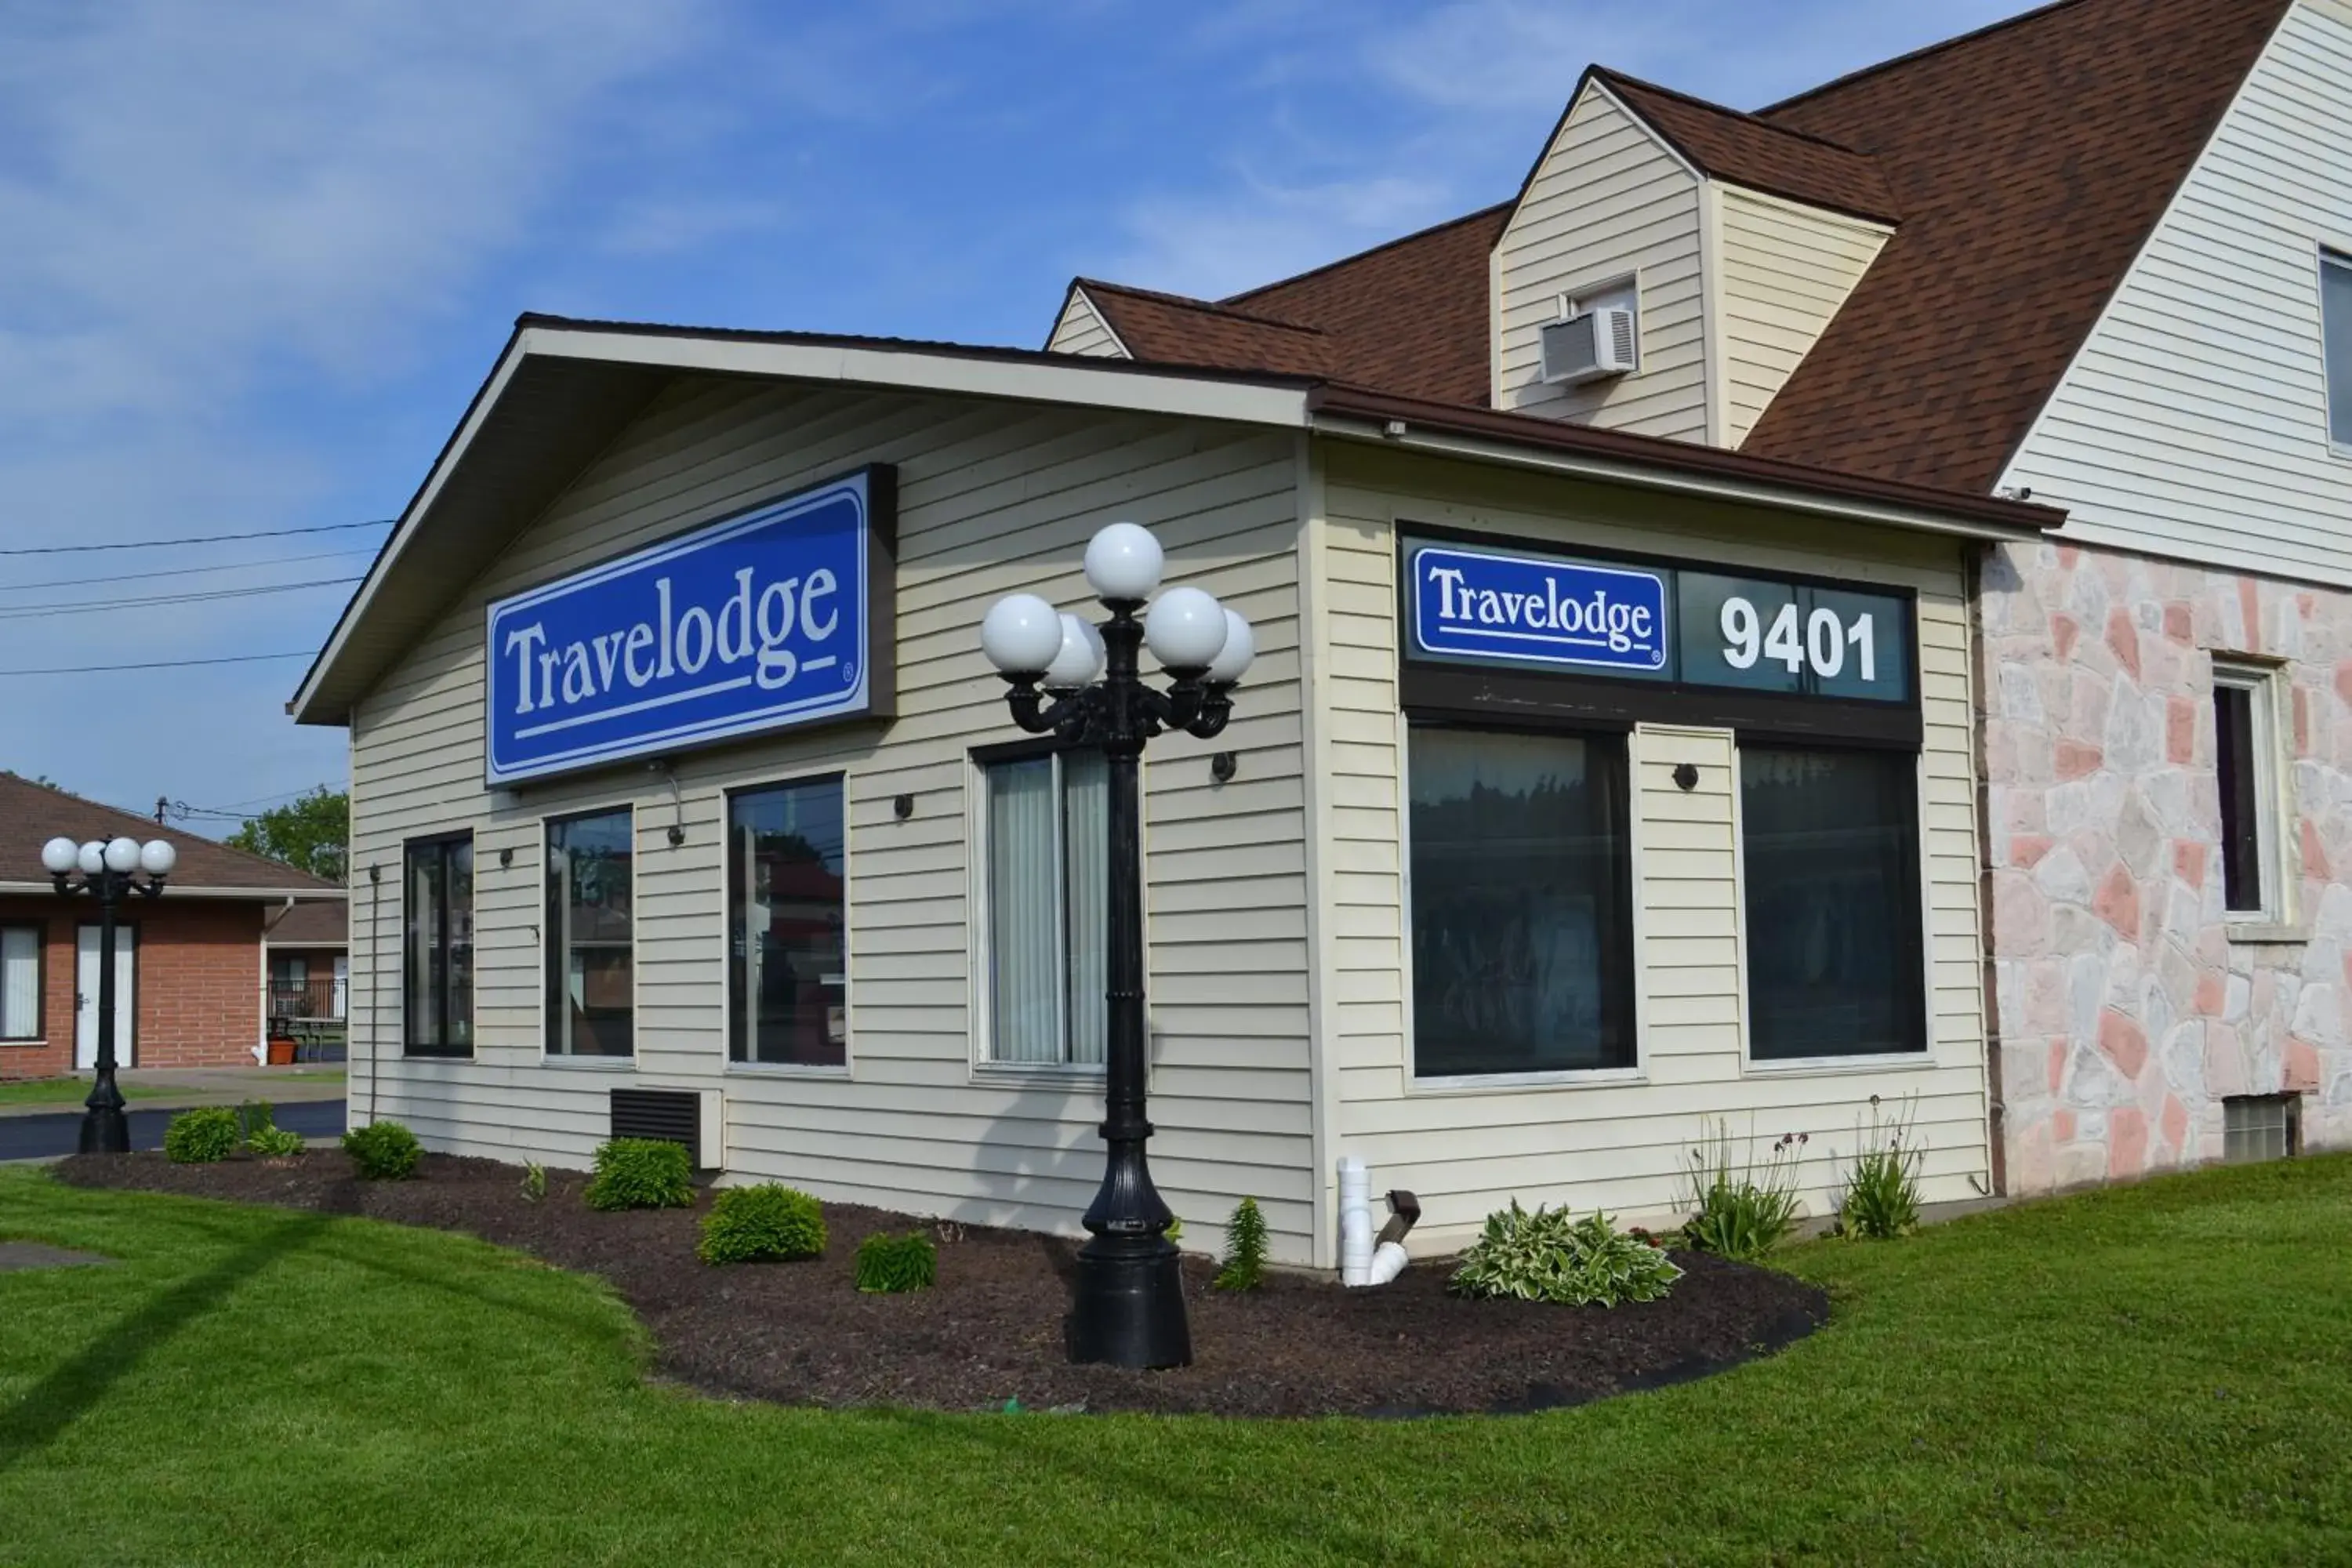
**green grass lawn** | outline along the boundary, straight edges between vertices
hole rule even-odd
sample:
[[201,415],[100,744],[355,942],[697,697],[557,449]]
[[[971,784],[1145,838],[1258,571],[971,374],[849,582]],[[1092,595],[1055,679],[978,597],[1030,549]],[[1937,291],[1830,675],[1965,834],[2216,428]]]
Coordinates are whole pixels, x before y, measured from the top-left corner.
[[[86,1100],[91,1089],[91,1079],[80,1077],[60,1077],[0,1082],[0,1106],[21,1105],[46,1105],[78,1106]],[[118,1079],[118,1087],[127,1100],[151,1098],[164,1091]]]
[[642,1332],[600,1285],[458,1237],[319,1215],[63,1188],[35,1171],[0,1171],[0,1233],[110,1253],[117,1267],[0,1275],[0,1563],[699,1563],[728,1562],[942,1563],[2307,1563],[2352,1561],[2352,1157],[2216,1171],[1974,1217],[1897,1244],[1808,1244],[1785,1261],[1837,1293],[1834,1324],[1781,1356],[1700,1384],[1533,1417],[1394,1423],[1229,1424],[1207,1419],[818,1412],[713,1402],[641,1382]]

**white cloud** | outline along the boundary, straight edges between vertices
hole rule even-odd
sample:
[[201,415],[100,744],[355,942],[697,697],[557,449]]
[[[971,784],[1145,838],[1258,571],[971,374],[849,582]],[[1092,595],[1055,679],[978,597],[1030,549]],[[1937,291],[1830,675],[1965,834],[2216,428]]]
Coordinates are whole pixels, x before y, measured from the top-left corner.
[[1441,182],[1399,175],[1287,185],[1244,175],[1236,188],[1209,195],[1152,197],[1136,201],[1122,216],[1131,249],[1111,272],[1112,279],[1203,298],[1219,298],[1295,273],[1449,216],[1449,188]]

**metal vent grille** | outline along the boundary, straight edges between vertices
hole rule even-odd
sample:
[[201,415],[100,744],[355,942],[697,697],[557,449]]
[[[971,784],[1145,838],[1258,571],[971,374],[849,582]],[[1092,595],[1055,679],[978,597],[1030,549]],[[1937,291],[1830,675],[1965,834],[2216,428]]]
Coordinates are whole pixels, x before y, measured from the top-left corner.
[[611,1091],[610,1137],[668,1141],[685,1145],[695,1169],[705,1168],[700,1142],[699,1097],[693,1091],[615,1089]]
[[1613,364],[1631,368],[1636,362],[1634,315],[1631,310],[1613,310],[1597,312],[1609,331],[1609,340],[1613,350]]
[[1593,316],[1590,314],[1547,324],[1540,332],[1542,379],[1549,384],[1592,373],[1597,362]]

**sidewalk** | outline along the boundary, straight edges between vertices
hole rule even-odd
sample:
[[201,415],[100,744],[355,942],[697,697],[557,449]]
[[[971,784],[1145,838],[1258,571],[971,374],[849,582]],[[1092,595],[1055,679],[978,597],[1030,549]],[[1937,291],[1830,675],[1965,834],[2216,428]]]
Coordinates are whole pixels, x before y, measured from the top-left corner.
[[[345,1092],[345,1068],[342,1063],[320,1063],[296,1067],[122,1069],[116,1076],[133,1110],[175,1110],[204,1105],[236,1106],[247,1100],[267,1100],[278,1105],[343,1099]],[[79,1099],[70,1100],[0,1105],[0,1119],[56,1113],[79,1109]],[[88,1085],[90,1074],[76,1075]]]

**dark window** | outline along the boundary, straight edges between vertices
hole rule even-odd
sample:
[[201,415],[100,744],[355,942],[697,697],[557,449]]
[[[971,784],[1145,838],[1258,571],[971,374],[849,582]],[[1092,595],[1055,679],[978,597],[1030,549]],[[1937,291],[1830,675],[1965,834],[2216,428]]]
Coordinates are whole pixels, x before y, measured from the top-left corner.
[[43,1034],[43,929],[38,923],[0,924],[0,1039],[16,1041],[40,1039]]
[[843,784],[838,776],[738,793],[730,797],[730,1058],[739,1062],[838,1066],[845,1062],[846,1037]]
[[1759,1061],[1918,1051],[1926,1047],[1922,906],[1918,866],[1916,756],[1906,752],[1741,746],[1739,755],[1750,1057]]
[[1411,889],[1415,1075],[1427,1078],[1626,1068],[1634,1062],[1631,997],[1630,886],[1623,742],[1619,737],[1417,727],[1411,733]]
[[2259,687],[2217,681],[2214,693],[2218,787],[2221,838],[2221,862],[2225,910],[2235,912],[2261,913],[2268,907],[2263,874],[2261,746],[2265,735],[2258,705]]
[[1099,752],[1072,751],[990,763],[984,768],[990,1061],[1024,1066],[1100,1066],[1106,1058],[1108,856],[1108,771]]
[[2352,447],[2352,259],[2323,252],[2320,268],[2325,370],[2330,437],[2336,445]]
[[625,809],[548,822],[546,845],[547,1049],[551,1055],[626,1058],[634,1055],[632,815]]
[[[472,1047],[473,963],[473,876],[470,836],[413,843],[407,846],[404,973],[405,1048],[410,1054],[470,1056]],[[301,975],[285,974],[282,982],[295,992],[308,989],[307,963]]]

